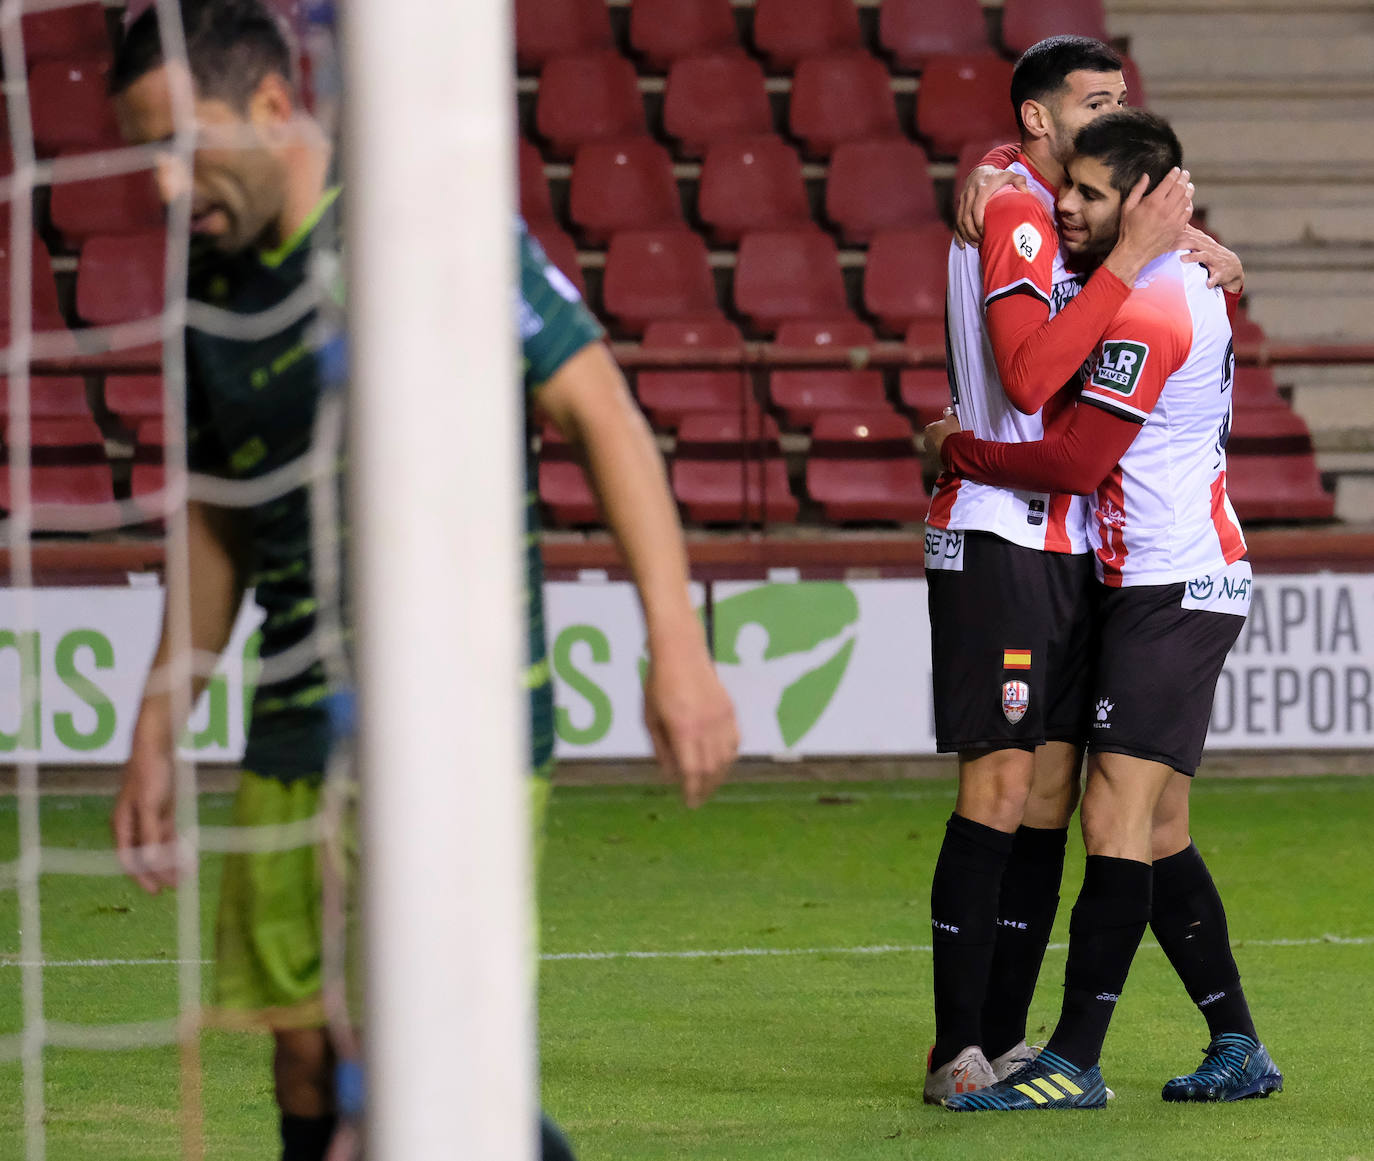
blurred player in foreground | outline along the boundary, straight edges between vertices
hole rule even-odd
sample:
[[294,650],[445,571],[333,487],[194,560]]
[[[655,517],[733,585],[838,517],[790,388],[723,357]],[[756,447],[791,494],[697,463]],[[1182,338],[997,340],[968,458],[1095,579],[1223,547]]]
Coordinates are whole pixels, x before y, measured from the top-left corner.
[[[188,63],[166,59],[155,8],[130,25],[110,75],[121,130],[131,143],[154,144],[173,140],[173,88],[183,86],[193,102],[197,137],[191,173],[168,153],[156,172],[165,202],[190,189],[195,251],[190,297],[232,314],[253,315],[291,300],[303,305],[284,328],[265,338],[234,339],[187,327],[187,461],[195,473],[251,481],[301,462],[309,453],[323,379],[310,328],[343,287],[319,272],[338,268],[330,143],[298,100],[289,45],[261,0],[180,0]],[[661,762],[680,779],[689,806],[702,803],[722,780],[738,745],[733,710],[714,672],[689,595],[681,534],[656,449],[589,317],[520,232],[526,384],[552,418],[585,448],[594,484],[625,553],[645,610],[650,658],[645,715]],[[322,881],[318,847],[226,856],[217,926],[216,1004],[227,1015],[271,1030],[284,1161],[320,1161],[335,1130],[334,1052],[324,1026],[321,965]],[[317,607],[308,490],[302,486],[259,506],[232,510],[193,500],[188,506],[189,575],[168,575],[168,609],[189,599],[192,648],[212,656],[223,650],[247,588],[266,613],[261,654],[265,663],[310,646]],[[330,690],[317,652],[256,693],[234,816],[236,826],[283,826],[318,814],[330,739],[324,699]],[[165,678],[174,643],[165,621],[111,821],[118,850],[127,872],[150,893],[175,884],[172,753],[178,731]],[[536,546],[532,548],[530,602],[534,770],[547,778],[552,756],[552,694],[543,652]],[[547,781],[537,782],[536,803],[545,798]]]
[[[956,1111],[1102,1107],[1107,1096],[1098,1062],[1109,1023],[1151,911],[1154,858],[1168,865],[1158,848],[1157,815],[1167,793],[1184,791],[1201,758],[1217,678],[1248,613],[1251,580],[1245,541],[1225,492],[1225,447],[1230,425],[1234,353],[1222,295],[1207,286],[1207,271],[1171,252],[1149,263],[1109,325],[1093,360],[1082,371],[1079,403],[1068,422],[1041,441],[1010,444],[975,439],[952,416],[926,429],[947,468],[964,477],[1015,488],[1092,495],[1100,628],[1088,775],[1080,816],[1088,855],[1084,884],[1073,912],[1063,1011],[1049,1043],[1035,1060],[984,1091],[952,1095],[943,1102]],[[1078,132],[1057,209],[1065,252],[1091,267],[1102,262],[1118,242],[1124,204],[1143,176],[1156,185],[1181,163],[1181,149],[1167,122],[1146,112],[1130,111],[1106,116]],[[1187,960],[1190,970],[1209,973],[1217,990],[1200,1002],[1214,1035],[1199,1071],[1167,1082],[1165,1100],[1236,1100],[1281,1090],[1282,1078],[1257,1038],[1227,943],[1225,916],[1214,889],[1184,901],[1195,914],[1175,916],[1181,940],[1204,941],[1213,961]],[[1189,845],[1167,854],[1201,861]],[[1192,994],[1196,980],[1179,969]]]

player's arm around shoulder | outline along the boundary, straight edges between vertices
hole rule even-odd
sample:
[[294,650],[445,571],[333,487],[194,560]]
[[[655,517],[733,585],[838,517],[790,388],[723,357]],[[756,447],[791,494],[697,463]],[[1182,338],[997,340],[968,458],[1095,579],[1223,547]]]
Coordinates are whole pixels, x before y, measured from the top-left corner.
[[536,393],[539,407],[583,453],[589,476],[610,527],[620,543],[636,585],[645,616],[650,661],[645,686],[645,719],[658,759],[668,773],[680,780],[688,806],[701,805],[723,780],[738,749],[738,735],[732,703],[716,675],[702,627],[689,599],[687,558],[676,509],[653,436],[605,345],[594,341],[567,359]]

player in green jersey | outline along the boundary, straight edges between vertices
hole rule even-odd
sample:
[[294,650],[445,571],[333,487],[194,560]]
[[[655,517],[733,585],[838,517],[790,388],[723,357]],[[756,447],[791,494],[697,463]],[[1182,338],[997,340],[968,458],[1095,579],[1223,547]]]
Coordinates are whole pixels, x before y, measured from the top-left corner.
[[[154,8],[131,24],[110,76],[121,131],[133,143],[169,142],[173,136],[173,86],[189,84],[197,125],[195,159],[189,171],[169,154],[158,164],[158,184],[166,202],[190,189],[194,251],[190,296],[232,314],[249,315],[290,300],[304,304],[293,322],[267,338],[229,338],[190,326],[187,331],[187,444],[192,470],[231,480],[256,480],[298,461],[309,450],[323,379],[313,326],[340,292],[330,275],[335,246],[330,144],[296,96],[289,45],[262,0],[181,0],[187,64],[165,58]],[[527,388],[550,418],[583,447],[594,484],[638,588],[646,618],[650,664],[645,690],[646,719],[660,759],[681,781],[688,804],[698,805],[719,785],[738,745],[733,709],[713,670],[701,626],[688,599],[686,558],[676,514],[654,443],[591,319],[521,234]],[[196,500],[188,504],[189,569],[168,577],[168,609],[189,599],[191,646],[213,655],[225,648],[243,593],[251,586],[265,614],[262,660],[308,657],[303,664],[282,664],[256,694],[234,820],[242,826],[288,823],[316,815],[329,745],[324,669],[309,651],[319,599],[311,564],[310,500],[303,487],[251,508],[232,510]],[[333,1057],[321,1005],[321,877],[316,847],[226,857],[217,930],[216,1003],[271,1030],[285,1160],[322,1158],[334,1127]],[[178,728],[168,693],[150,683],[141,708],[111,823],[122,861],[139,885],[156,892],[176,880],[151,850],[174,839],[171,755]],[[547,772],[552,742],[538,587],[530,593],[536,771]],[[153,662],[158,673],[172,656],[166,623]],[[531,548],[531,582],[537,580],[537,553]]]

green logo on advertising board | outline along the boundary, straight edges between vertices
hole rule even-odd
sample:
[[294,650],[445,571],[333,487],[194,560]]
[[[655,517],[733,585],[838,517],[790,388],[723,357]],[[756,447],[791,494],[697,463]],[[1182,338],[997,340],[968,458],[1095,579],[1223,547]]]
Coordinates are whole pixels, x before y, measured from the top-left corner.
[[[767,584],[719,601],[714,606],[715,650],[722,677],[731,688],[749,689],[750,697],[765,701],[775,718],[784,747],[794,746],[814,727],[834,697],[852,656],[859,611],[857,598],[848,586],[833,581],[790,584]],[[738,683],[730,668],[737,667]]]

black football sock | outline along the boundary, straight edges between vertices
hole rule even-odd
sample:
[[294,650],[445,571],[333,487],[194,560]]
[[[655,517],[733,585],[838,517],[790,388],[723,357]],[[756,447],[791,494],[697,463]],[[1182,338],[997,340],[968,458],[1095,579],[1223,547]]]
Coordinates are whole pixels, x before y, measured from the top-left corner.
[[1225,1033],[1236,1033],[1258,1039],[1229,942],[1228,929],[1224,906],[1208,869],[1195,845],[1190,844],[1184,851],[1154,863],[1154,890],[1151,929],[1194,1003],[1200,1008],[1212,1037]]
[[1026,1019],[1058,907],[1068,830],[1021,827],[1014,834],[1011,852],[1001,883],[994,953],[982,1013],[982,1046],[989,1060],[1007,1051],[1026,1039]]
[[1060,1020],[1046,1048],[1083,1070],[1099,1061],[1108,1026],[1150,916],[1152,868],[1151,864],[1104,856],[1089,856],[1086,861],[1084,883],[1072,914],[1063,1006]]
[[282,1113],[280,1124],[280,1129],[283,1146],[281,1161],[323,1161],[336,1127],[336,1117],[331,1115],[316,1117],[305,1117]]
[[930,1066],[940,1068],[967,1046],[981,1044],[981,1014],[995,942],[997,905],[1003,872],[1012,847],[1012,835],[955,815],[950,817],[936,865],[931,894],[936,1038]]
[[575,1161],[575,1157],[569,1144],[557,1126],[545,1114],[541,1114],[540,1129],[540,1161]]

